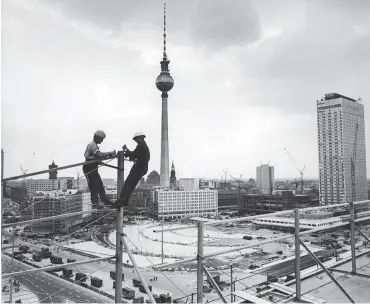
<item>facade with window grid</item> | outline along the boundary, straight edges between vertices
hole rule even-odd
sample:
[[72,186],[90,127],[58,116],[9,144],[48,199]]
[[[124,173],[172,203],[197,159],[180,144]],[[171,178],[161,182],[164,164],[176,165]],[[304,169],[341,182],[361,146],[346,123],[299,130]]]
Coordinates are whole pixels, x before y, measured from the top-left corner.
[[168,191],[165,189],[157,189],[152,192],[152,196],[151,212],[154,217],[160,220],[165,219],[177,219],[198,216],[214,216],[218,214],[218,191],[209,189],[190,191]]
[[[62,193],[43,193],[43,195],[38,195],[33,197],[32,208],[33,219],[48,217],[65,214],[78,212],[83,210],[83,201],[82,194],[77,194],[73,191],[69,191],[64,194]],[[32,223],[32,228],[34,232],[64,233],[69,231],[69,230],[76,222],[82,218],[82,215],[76,215],[63,218],[40,222]]]
[[326,204],[331,204],[342,203],[352,201],[351,160],[354,154],[356,126],[358,124],[355,166],[355,190],[354,201],[358,201],[367,199],[366,182],[366,157],[365,134],[364,107],[359,100],[355,100],[335,93],[325,95],[317,104],[318,147],[319,157],[320,195],[320,202]]

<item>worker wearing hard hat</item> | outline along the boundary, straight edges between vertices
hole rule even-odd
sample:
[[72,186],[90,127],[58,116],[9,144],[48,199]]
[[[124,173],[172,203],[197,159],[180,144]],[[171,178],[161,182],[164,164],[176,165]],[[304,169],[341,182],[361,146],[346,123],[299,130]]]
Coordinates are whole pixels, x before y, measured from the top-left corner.
[[[85,164],[83,167],[83,171],[87,180],[91,195],[91,201],[94,209],[100,207],[98,203],[98,194],[104,203],[111,204],[106,196],[105,189],[98,171],[99,162],[95,162],[97,163]],[[102,143],[106,136],[105,132],[101,130],[97,130],[94,134],[93,141],[88,144],[84,154],[86,162],[87,161],[99,159],[104,159],[115,155],[117,151],[105,152],[100,152],[98,145]]]
[[138,144],[134,151],[129,150],[126,145],[123,145],[123,149],[125,157],[129,157],[130,160],[134,162],[134,164],[130,171],[122,188],[120,193],[120,197],[113,205],[112,203],[112,208],[118,208],[128,206],[128,202],[131,195],[136,186],[143,176],[147,173],[148,169],[148,163],[150,159],[150,152],[148,147],[145,141],[145,133],[139,132],[134,135],[133,140]]

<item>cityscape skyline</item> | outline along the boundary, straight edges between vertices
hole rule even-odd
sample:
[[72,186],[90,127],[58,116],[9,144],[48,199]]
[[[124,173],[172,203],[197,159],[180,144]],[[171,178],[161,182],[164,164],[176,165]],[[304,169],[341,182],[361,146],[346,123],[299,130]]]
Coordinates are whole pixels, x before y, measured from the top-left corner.
[[[275,168],[275,179],[300,177],[284,151],[286,147],[299,167],[307,166],[304,179],[318,178],[317,132],[316,123],[316,101],[326,94],[334,92],[355,98],[363,97],[366,118],[369,114],[367,84],[369,80],[369,52],[359,50],[369,50],[366,27],[369,23],[364,13],[369,7],[363,2],[341,3],[335,12],[330,10],[331,0],[323,4],[313,1],[302,8],[301,3],[289,2],[289,9],[270,3],[277,10],[272,20],[267,20],[271,8],[256,1],[235,1],[235,7],[228,7],[225,1],[216,1],[214,7],[209,6],[209,2],[190,1],[188,6],[170,1],[167,6],[171,41],[168,45],[174,63],[172,67],[177,80],[177,87],[171,96],[169,126],[171,149],[169,161],[176,161],[176,172],[179,177],[221,177],[223,169],[235,176],[254,178],[257,164],[270,162]],[[58,2],[3,1],[3,53],[2,146],[5,152],[5,176],[20,175],[19,165],[25,165],[35,151],[35,157],[29,172],[44,169],[54,159],[60,166],[81,161],[84,147],[96,129],[105,129],[107,137],[100,150],[119,149],[124,143],[133,148],[132,134],[137,131],[147,132],[149,146],[153,152],[149,170],[159,171],[160,105],[158,101],[158,92],[153,86],[153,79],[157,74],[161,48],[162,26],[159,21],[163,13],[161,5],[151,4],[145,9],[143,1],[131,8],[133,16],[145,15],[153,29],[146,28],[142,20],[132,21],[127,16],[118,0],[99,15],[95,15],[101,8],[98,1],[92,1],[91,10],[81,15],[76,14],[82,2],[74,1],[65,6]],[[333,38],[327,41],[327,48],[317,55],[309,45],[319,45],[332,33],[348,34],[343,42]],[[220,30],[225,25],[226,35],[212,36],[207,23],[223,11],[226,20],[211,23]],[[191,20],[191,13],[202,17],[187,34],[182,28],[186,23],[180,12]],[[102,167],[101,176],[116,178],[114,171]],[[305,63],[293,55],[298,54],[299,46],[304,46]],[[314,72],[310,62],[318,65],[326,79]],[[67,170],[60,175],[77,176],[76,170]],[[308,42],[301,41],[298,34],[307,34]],[[340,25],[330,22],[339,18],[343,21]],[[282,17],[295,14],[289,22]],[[38,37],[49,39],[40,44]],[[277,49],[276,55],[270,53],[269,49]],[[241,69],[240,65],[247,65],[248,71]],[[369,126],[365,123],[365,134],[369,132]],[[128,41],[123,41],[122,36],[129,37]],[[40,116],[40,106],[45,113]],[[324,32],[319,31],[320,26],[325,28]]]

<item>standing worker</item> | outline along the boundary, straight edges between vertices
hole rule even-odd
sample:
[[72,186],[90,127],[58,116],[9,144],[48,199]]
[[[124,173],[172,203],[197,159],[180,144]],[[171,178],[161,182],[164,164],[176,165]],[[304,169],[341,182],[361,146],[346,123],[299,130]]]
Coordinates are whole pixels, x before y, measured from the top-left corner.
[[[87,164],[83,165],[83,171],[87,180],[88,186],[90,190],[91,196],[91,200],[93,208],[98,208],[98,193],[101,200],[106,204],[110,204],[110,202],[106,196],[105,189],[98,171],[99,162],[95,163]],[[88,144],[84,154],[86,161],[89,161],[99,159],[104,159],[108,157],[115,156],[116,152],[115,150],[110,152],[100,152],[98,145],[102,143],[106,136],[105,132],[101,130],[97,130],[94,134],[93,141]]]
[[112,208],[118,208],[128,206],[128,202],[131,195],[133,191],[142,177],[147,173],[148,169],[148,163],[150,159],[150,152],[145,140],[146,135],[141,132],[139,132],[134,135],[133,139],[137,144],[137,148],[133,151],[129,150],[126,145],[122,146],[124,153],[125,157],[129,157],[130,161],[134,161],[134,164],[122,188],[121,187],[120,197],[113,205],[112,203]]

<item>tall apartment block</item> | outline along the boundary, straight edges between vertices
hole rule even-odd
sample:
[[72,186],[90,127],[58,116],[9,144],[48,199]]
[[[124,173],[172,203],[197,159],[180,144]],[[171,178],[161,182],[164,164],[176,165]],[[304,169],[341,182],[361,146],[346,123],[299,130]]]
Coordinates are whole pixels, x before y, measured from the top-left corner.
[[326,94],[317,104],[318,147],[319,157],[320,197],[320,202],[324,204],[332,204],[363,200],[367,199],[366,155],[365,134],[364,107],[360,100],[355,100],[336,93]]
[[263,164],[265,165],[258,166],[256,170],[256,173],[257,187],[260,193],[260,194],[267,195],[271,195],[273,190],[274,184],[274,167],[267,164]]

